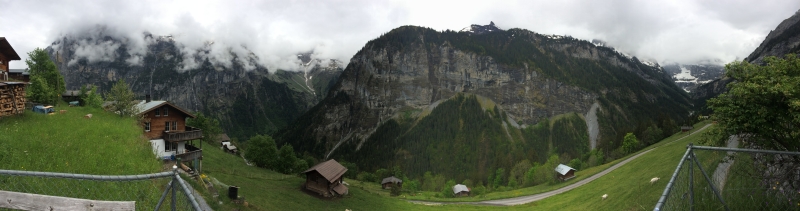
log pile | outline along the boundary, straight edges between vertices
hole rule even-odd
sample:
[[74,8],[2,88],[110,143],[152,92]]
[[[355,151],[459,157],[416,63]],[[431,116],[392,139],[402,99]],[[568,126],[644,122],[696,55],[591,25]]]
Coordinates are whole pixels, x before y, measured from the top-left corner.
[[20,114],[24,112],[25,108],[26,99],[25,90],[25,83],[4,83],[0,82],[0,117],[8,116],[16,114]]

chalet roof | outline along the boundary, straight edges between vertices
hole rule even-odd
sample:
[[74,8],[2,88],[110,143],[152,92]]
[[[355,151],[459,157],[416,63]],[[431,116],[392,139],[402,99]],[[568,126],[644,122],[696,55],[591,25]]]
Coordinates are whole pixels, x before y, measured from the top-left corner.
[[463,191],[470,192],[469,188],[466,186],[462,184],[458,184],[454,186],[453,189],[454,194],[455,194],[459,193]]
[[555,171],[562,175],[566,175],[570,170],[575,170],[575,169],[565,165],[561,164],[559,164],[555,169]]
[[0,37],[0,53],[1,53],[6,56],[9,60],[22,60],[13,48],[9,43],[5,37]]
[[381,184],[392,183],[402,183],[402,180],[397,178],[393,176],[385,178],[384,178],[381,183]]
[[176,109],[190,117],[195,118],[195,116],[189,112],[167,101],[153,101],[147,102],[143,100],[137,104],[138,111],[139,109],[139,114],[143,114],[151,111],[157,108],[167,105],[172,107]]
[[314,171],[318,172],[330,182],[334,182],[335,180],[340,178],[348,169],[337,162],[333,159],[327,161],[320,163],[314,166],[303,172],[306,173]]

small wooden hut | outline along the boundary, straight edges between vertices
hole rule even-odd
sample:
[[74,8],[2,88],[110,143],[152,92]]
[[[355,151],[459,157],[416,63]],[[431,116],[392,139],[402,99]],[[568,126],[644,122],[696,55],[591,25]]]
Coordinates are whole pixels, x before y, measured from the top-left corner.
[[469,196],[470,190],[468,187],[462,184],[458,184],[453,187],[453,189],[454,195],[457,197]]
[[576,170],[575,169],[565,165],[561,164],[560,164],[555,168],[556,174],[556,176],[559,180],[564,181],[568,180],[575,177],[574,173],[575,173]]
[[346,195],[348,192],[348,188],[342,184],[342,178],[347,169],[339,163],[332,159],[315,165],[302,173],[306,173],[306,182],[303,186],[309,190],[317,193],[325,197],[332,197],[340,195]]
[[383,189],[389,189],[393,187],[394,186],[402,187],[402,180],[393,176],[385,178],[384,178],[381,183]]

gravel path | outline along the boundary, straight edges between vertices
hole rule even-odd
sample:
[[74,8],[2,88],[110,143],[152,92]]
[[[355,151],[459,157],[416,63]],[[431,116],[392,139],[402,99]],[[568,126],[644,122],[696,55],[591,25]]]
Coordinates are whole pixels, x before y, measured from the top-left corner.
[[[726,159],[719,163],[712,177],[715,185],[717,185],[718,190],[723,191],[727,178],[728,173],[731,167],[734,162],[733,158],[731,157],[735,152],[727,152]],[[727,148],[737,148],[739,143],[739,139],[737,135],[732,135],[727,142]]]
[[[408,201],[417,204],[431,205],[454,204],[492,205],[497,206],[508,206],[524,204],[544,199],[579,187],[597,179],[641,156],[657,148],[647,150],[622,161],[603,171],[583,180],[577,182],[558,189],[547,192],[531,195],[512,198],[493,200],[474,202],[439,202],[417,201]],[[712,124],[708,124],[688,135],[663,145],[666,146],[696,133],[704,130]]]

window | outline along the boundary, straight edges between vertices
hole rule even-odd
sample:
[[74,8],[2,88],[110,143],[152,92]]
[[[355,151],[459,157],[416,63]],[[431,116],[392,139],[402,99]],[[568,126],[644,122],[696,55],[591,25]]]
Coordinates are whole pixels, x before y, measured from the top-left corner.
[[155,116],[158,117],[160,116],[160,109],[155,109]]
[[177,149],[177,143],[171,142],[165,142],[165,151],[176,151]]
[[149,132],[150,130],[150,122],[145,122],[144,128],[146,132]]
[[172,130],[178,130],[177,127],[177,121],[173,121],[172,124]]
[[168,116],[168,108],[167,107],[163,107],[163,116]]
[[165,123],[165,131],[169,131],[170,129],[170,122],[168,121],[166,122]]

